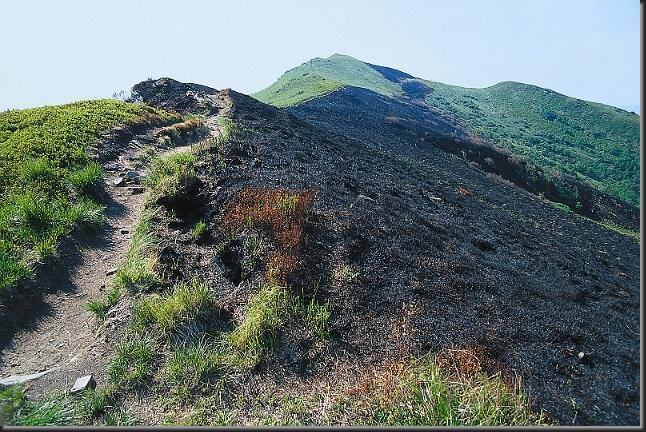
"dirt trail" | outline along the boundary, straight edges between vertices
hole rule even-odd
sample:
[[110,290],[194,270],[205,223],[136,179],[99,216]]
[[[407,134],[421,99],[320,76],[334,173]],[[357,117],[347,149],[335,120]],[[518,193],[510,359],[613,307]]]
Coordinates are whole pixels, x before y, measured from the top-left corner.
[[[50,313],[38,320],[34,327],[18,332],[9,346],[3,351],[0,366],[0,377],[16,374],[27,374],[52,369],[50,373],[29,384],[35,394],[44,394],[54,390],[70,389],[77,377],[93,373],[100,381],[114,344],[105,336],[97,338],[98,330],[94,316],[84,308],[89,300],[101,297],[114,276],[110,271],[120,264],[128,247],[132,232],[141,214],[143,207],[143,194],[132,194],[132,189],[110,185],[105,187],[110,198],[106,211],[107,223],[102,232],[103,241],[80,249],[79,265],[71,269],[70,286],[60,291],[47,294],[43,300],[49,307]],[[61,257],[61,267],[67,267],[69,256]]]
[[[118,177],[120,172],[131,170],[142,148],[138,141],[143,136],[137,136],[116,162],[120,169],[106,173],[106,223],[99,233],[82,234],[64,242],[59,259],[55,264],[40,270],[32,291],[16,301],[17,311],[10,318],[17,316],[16,323],[7,327],[0,339],[0,379],[15,375],[24,375],[44,371],[50,372],[28,384],[31,396],[40,396],[71,389],[76,378],[93,373],[98,385],[105,383],[107,365],[122,334],[117,328],[119,319],[113,311],[109,312],[106,322],[98,326],[95,316],[84,308],[89,300],[101,298],[110,287],[115,270],[123,260],[129,246],[131,238],[144,206],[144,186],[135,184],[115,186],[112,181]],[[191,145],[162,150],[157,154],[166,154],[190,151]],[[119,310],[128,307],[129,299],[123,298],[115,308]],[[210,130],[208,136],[212,137],[218,133],[211,122],[207,123]],[[148,131],[147,138],[154,136],[154,131]]]

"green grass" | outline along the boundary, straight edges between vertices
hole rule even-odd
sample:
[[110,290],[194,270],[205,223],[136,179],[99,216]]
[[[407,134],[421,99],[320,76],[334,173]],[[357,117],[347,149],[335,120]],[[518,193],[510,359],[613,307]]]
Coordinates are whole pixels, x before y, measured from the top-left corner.
[[336,54],[326,59],[317,58],[285,73],[273,84],[265,89],[251,95],[260,101],[280,107],[292,106],[332,92],[346,86],[351,86],[365,88],[387,96],[402,94],[401,88],[396,84],[387,80],[376,71],[369,66],[348,56]]
[[196,173],[192,166],[197,160],[197,156],[191,152],[180,152],[153,159],[151,164],[149,173],[146,179],[146,185],[152,189],[147,199],[148,204],[162,197],[173,199],[186,185],[196,177]]
[[[482,89],[460,87],[426,80],[418,80],[432,90],[426,98],[427,104],[464,122],[472,133],[510,150],[515,156],[523,158],[544,171],[552,178],[558,179],[559,173],[565,173],[592,187],[638,207],[640,203],[639,165],[640,121],[639,116],[611,106],[580,100],[535,86],[514,82],[504,82]],[[365,88],[386,96],[395,96],[403,94],[401,85],[387,79],[367,64],[348,56],[334,55],[326,59],[317,58],[288,71],[269,87],[253,95],[258,100],[280,107],[292,106],[329,93],[345,86]],[[562,190],[567,195],[572,191]]]
[[124,261],[117,271],[114,282],[115,286],[133,291],[148,291],[160,285],[161,281],[155,270],[158,261],[157,248],[157,240],[152,231],[152,220],[155,214],[151,211],[147,211],[142,216],[135,229],[130,246]]
[[99,320],[103,321],[106,317],[108,312],[113,306],[117,304],[121,296],[121,290],[119,286],[114,283],[102,299],[94,300],[89,301],[85,306],[87,310],[95,315]]
[[640,232],[631,230],[620,226],[609,221],[604,221],[599,224],[610,230],[614,231],[631,239],[637,242],[640,242]]
[[224,335],[223,340],[230,351],[239,353],[247,362],[247,366],[252,366],[258,363],[263,355],[272,352],[275,345],[278,332],[282,325],[289,320],[309,330],[322,339],[326,339],[329,334],[329,326],[330,310],[328,305],[320,305],[313,300],[306,304],[300,297],[292,295],[287,288],[272,284],[266,283],[250,298],[243,320],[230,332]]
[[110,364],[108,371],[108,378],[110,385],[114,388],[120,389],[139,384],[145,381],[151,374],[155,352],[154,342],[150,339],[139,335],[134,335],[117,347],[116,354]]
[[251,365],[255,365],[260,359],[262,354],[272,350],[275,344],[278,329],[289,309],[290,304],[288,291],[283,287],[266,284],[250,299],[243,321],[231,332],[225,335],[225,341],[235,350],[241,352]]
[[302,320],[305,327],[309,329],[322,340],[328,339],[329,335],[329,323],[331,312],[329,304],[319,304],[312,299],[309,303],[301,302],[298,303],[298,310],[301,311]]
[[15,426],[71,426],[92,424],[93,420],[104,414],[108,415],[114,407],[109,405],[109,395],[104,391],[89,389],[80,394],[73,395],[69,394],[54,394],[38,400],[31,400],[26,393],[26,387],[19,385],[14,385],[0,390],[0,425]]
[[549,204],[561,210],[566,213],[574,213],[572,209],[568,206],[562,203],[555,202],[549,201]]
[[195,241],[205,238],[208,233],[207,226],[205,222],[203,221],[199,221],[191,230],[191,235]]
[[160,380],[166,386],[173,396],[185,401],[190,400],[193,392],[199,390],[208,390],[208,383],[216,376],[226,374],[230,367],[240,364],[241,360],[238,356],[223,352],[214,346],[203,342],[177,348],[172,355],[160,373]]
[[213,292],[205,283],[197,280],[192,280],[188,282],[181,281],[169,291],[162,295],[154,294],[140,301],[135,307],[136,325],[140,328],[152,323],[164,333],[172,331],[180,325],[212,310],[216,304]]
[[0,391],[0,425],[13,426],[81,426],[92,425],[96,422],[109,426],[130,426],[138,423],[121,404],[114,405],[114,401],[110,401],[110,396],[106,391],[98,390],[87,390],[79,395],[63,394],[54,394],[39,400],[33,400],[27,397],[24,387],[16,385]]
[[77,405],[70,398],[50,398],[40,401],[31,401],[27,398],[24,388],[19,386],[12,386],[0,391],[0,424],[16,426],[40,426],[73,425],[78,424],[80,418],[80,414]]
[[157,241],[152,231],[151,227],[154,211],[145,211],[136,227],[124,261],[118,269],[110,287],[102,298],[89,301],[85,306],[86,310],[90,311],[101,321],[105,320],[108,311],[119,302],[124,288],[131,292],[144,291],[149,291],[161,285],[162,282],[156,271],[158,257],[157,252],[158,246]]
[[373,396],[370,423],[381,425],[422,426],[498,426],[503,425],[526,426],[545,424],[543,416],[532,413],[525,395],[514,391],[507,386],[500,375],[490,376],[482,372],[469,378],[448,376],[431,358],[410,366],[402,375],[395,377],[392,388],[382,388],[378,394]]
[[94,162],[90,154],[100,134],[122,124],[137,125],[179,120],[179,116],[137,104],[131,104],[113,100],[95,100],[64,105],[3,112],[0,116],[0,291],[14,285],[21,279],[31,276],[33,264],[56,252],[56,245],[61,237],[67,235],[81,223],[95,224],[101,221],[101,207],[92,199],[100,188],[103,174],[101,167]]

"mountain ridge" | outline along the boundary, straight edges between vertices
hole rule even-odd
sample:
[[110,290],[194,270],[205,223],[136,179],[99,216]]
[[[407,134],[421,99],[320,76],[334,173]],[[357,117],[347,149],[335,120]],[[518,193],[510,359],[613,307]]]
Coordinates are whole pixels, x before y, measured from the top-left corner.
[[[415,100],[420,109],[433,109],[454,117],[465,125],[471,134],[512,152],[514,156],[524,159],[554,178],[558,178],[562,172],[599,191],[609,193],[614,197],[638,208],[640,204],[639,173],[639,116],[617,107],[571,97],[547,88],[514,81],[503,81],[484,88],[461,87],[418,78],[393,68],[365,63],[346,55],[335,54],[325,59],[314,59],[286,72],[273,84],[251,96],[278,107],[296,109],[301,105],[314,100],[329,98],[333,93],[349,87],[363,88],[396,100],[406,97]],[[572,199],[576,211],[577,197]]]

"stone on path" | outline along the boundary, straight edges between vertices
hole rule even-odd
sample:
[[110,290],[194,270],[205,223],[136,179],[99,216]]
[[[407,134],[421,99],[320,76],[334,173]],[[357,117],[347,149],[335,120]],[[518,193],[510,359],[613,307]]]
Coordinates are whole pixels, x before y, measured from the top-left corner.
[[74,384],[70,391],[72,393],[80,392],[88,388],[93,389],[96,387],[96,382],[91,374],[77,379]]

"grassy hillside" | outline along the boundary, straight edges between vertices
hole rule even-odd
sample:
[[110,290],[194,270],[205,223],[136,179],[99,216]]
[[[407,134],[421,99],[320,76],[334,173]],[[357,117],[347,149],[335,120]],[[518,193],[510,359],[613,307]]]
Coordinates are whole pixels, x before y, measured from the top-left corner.
[[639,116],[610,106],[581,100],[566,96],[547,89],[515,82],[505,82],[483,89],[473,89],[451,86],[436,82],[424,81],[432,92],[425,99],[429,105],[453,114],[465,122],[473,132],[511,150],[515,154],[523,156],[545,169],[569,174],[599,190],[606,192],[635,206],[639,206]]
[[348,56],[335,54],[326,59],[316,58],[288,71],[279,78],[275,83],[263,90],[251,95],[260,101],[280,107],[292,106],[329,93],[345,86],[351,86],[365,88],[381,94],[390,96],[403,94],[399,85],[386,79],[378,72],[366,64]]
[[[418,79],[431,90],[424,100],[428,105],[453,115],[465,123],[473,133],[509,149],[517,156],[524,157],[552,175],[566,173],[599,190],[610,194],[635,206],[639,207],[639,116],[610,106],[572,98],[547,89],[515,82],[505,82],[483,89],[471,89]],[[384,95],[396,97],[404,93],[400,82],[411,80],[410,76],[395,70],[367,64],[351,57],[336,54],[326,59],[317,58],[285,73],[277,82],[252,96],[262,101],[280,107],[292,106],[329,93],[345,86],[362,87]]]
[[101,220],[101,207],[92,197],[102,180],[102,168],[89,157],[87,151],[101,133],[119,124],[143,124],[175,119],[175,115],[142,105],[125,103],[115,100],[98,100],[81,102],[71,104],[5,112],[0,114],[0,291],[12,285],[18,280],[32,273],[31,265],[56,251],[57,240],[83,221],[93,223]]

